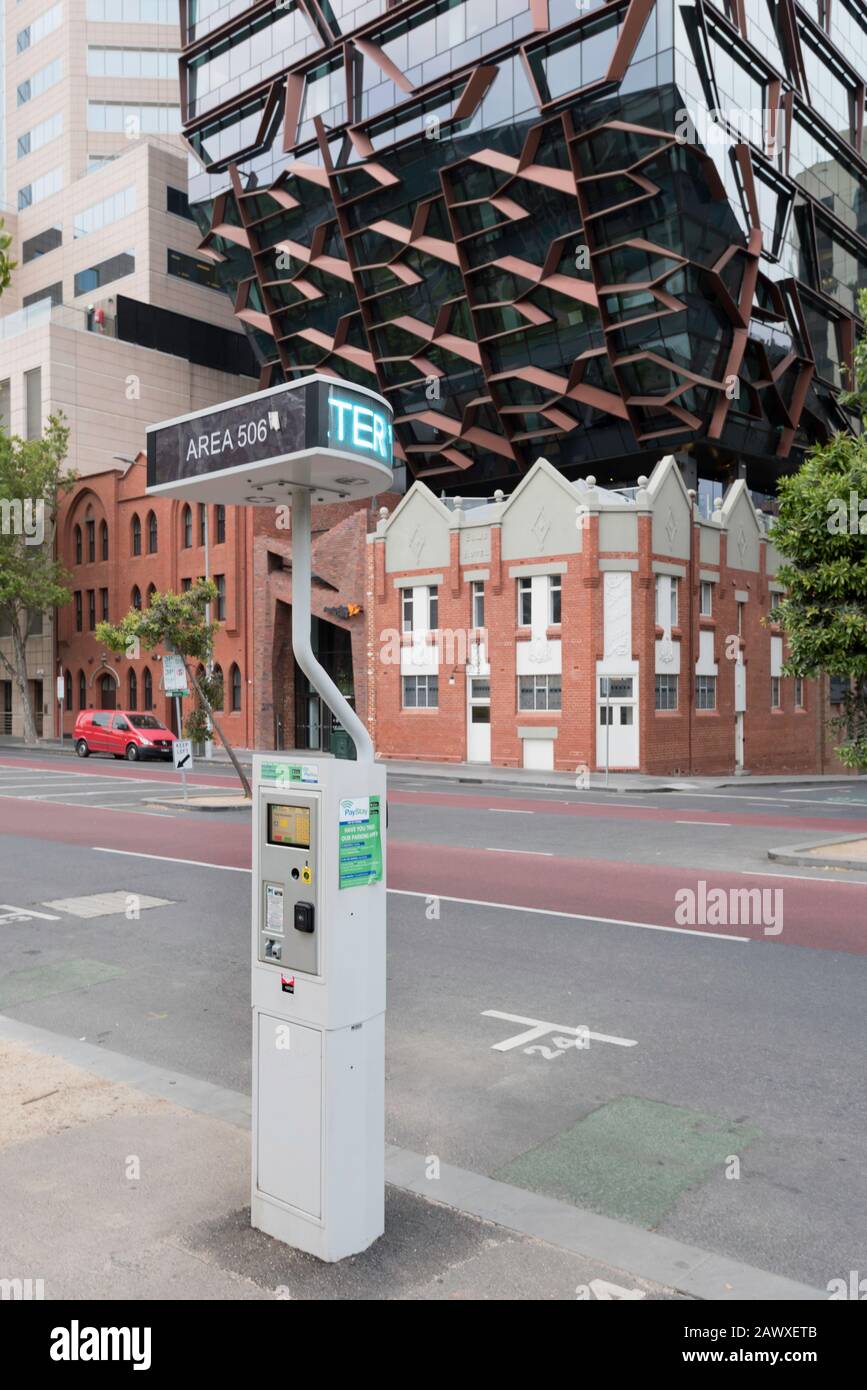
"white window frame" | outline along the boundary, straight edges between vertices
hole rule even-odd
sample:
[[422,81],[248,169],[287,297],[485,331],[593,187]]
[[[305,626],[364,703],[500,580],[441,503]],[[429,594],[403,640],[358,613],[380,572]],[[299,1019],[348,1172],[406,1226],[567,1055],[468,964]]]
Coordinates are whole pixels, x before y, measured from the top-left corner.
[[710,581],[702,580],[700,583],[700,616],[705,617],[713,617],[713,596],[714,584]]
[[[527,674],[518,676],[517,697],[517,707],[519,712],[533,712],[562,711],[562,674]],[[532,682],[532,689],[529,693],[532,698],[532,703],[522,703],[522,682]],[[551,682],[557,682],[559,689],[559,698],[557,703],[551,704]]]
[[[403,709],[431,709],[438,708],[438,675],[432,674],[406,674],[401,676],[401,704]],[[413,683],[416,699],[414,703],[408,703],[406,698],[409,681]],[[420,702],[418,697],[421,691],[424,691],[424,702]],[[431,701],[432,682],[434,697]]]
[[[655,711],[660,712],[677,712],[679,705],[679,678],[677,673],[655,673]],[[669,682],[674,681],[674,704],[660,704],[659,700],[660,692],[660,681]]]
[[[717,711],[717,675],[695,674],[695,709],[705,711]],[[703,681],[705,693],[711,693],[713,697],[713,704],[702,703],[699,695],[700,685]]]
[[[668,628],[678,627],[678,577],[660,574],[656,576],[656,625],[664,630]],[[667,623],[663,611],[665,601],[663,596],[667,591],[669,610]]]
[[[562,577],[558,574],[548,576],[548,610],[547,614],[549,626],[560,626],[562,622]],[[559,610],[558,616],[554,618],[554,599],[557,595],[557,606]]]
[[483,580],[471,581],[471,625],[474,630],[485,630],[485,585]]
[[[532,579],[528,576],[518,577],[517,586],[517,623],[519,627],[528,628],[532,626]],[[527,612],[526,621],[523,616],[525,604]]]

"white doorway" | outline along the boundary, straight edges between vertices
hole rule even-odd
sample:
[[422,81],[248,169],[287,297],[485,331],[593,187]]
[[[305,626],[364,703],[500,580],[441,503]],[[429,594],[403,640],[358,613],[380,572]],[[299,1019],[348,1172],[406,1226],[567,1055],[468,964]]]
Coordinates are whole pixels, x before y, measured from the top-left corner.
[[467,681],[468,693],[467,730],[467,761],[474,763],[491,763],[491,719],[490,696],[490,677],[469,676]]
[[601,676],[597,683],[597,741],[596,760],[599,770],[608,767],[621,769],[638,767],[637,678],[633,676],[617,677]]

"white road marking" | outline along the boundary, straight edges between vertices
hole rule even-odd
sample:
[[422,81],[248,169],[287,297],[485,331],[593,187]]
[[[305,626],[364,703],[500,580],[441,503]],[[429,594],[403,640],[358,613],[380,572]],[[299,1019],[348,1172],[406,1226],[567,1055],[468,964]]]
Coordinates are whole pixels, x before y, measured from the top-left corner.
[[612,919],[594,916],[492,901],[465,899],[444,894],[387,888],[389,893],[426,899],[433,897],[443,901],[464,905],[484,907],[579,921],[615,925],[623,925],[652,930],[748,944],[751,938],[729,934],[621,919]]
[[515,849],[504,847],[484,847],[485,852],[495,852],[512,853],[530,855],[534,855],[542,857],[554,857],[552,852],[548,852],[520,849]]
[[[749,943],[750,937],[622,919],[612,919],[601,917],[485,900],[464,899],[445,894],[388,888],[387,892],[398,895],[428,899],[432,897],[462,905],[477,906],[571,920],[612,925],[624,925],[644,929],[740,943]],[[92,851],[122,855],[190,866],[245,873],[252,873],[249,868],[123,850],[97,846],[92,846]]]
[[19,917],[36,918],[51,921],[58,921],[62,919],[54,915],[29,909],[20,908],[9,904],[0,904],[0,912],[7,912],[15,914]]
[[136,893],[130,890],[116,890],[104,893],[44,902],[42,906],[54,908],[63,913],[83,919],[124,914],[132,898],[139,910],[148,910],[167,905],[174,905],[173,901]]
[[[504,814],[536,814],[535,811],[519,808],[502,808],[490,807],[486,808],[489,813]],[[479,809],[477,808],[469,808],[472,809]]]
[[217,864],[205,861],[199,861],[145,853],[128,851],[105,847],[93,846],[92,851],[135,857],[167,863],[173,863],[196,867],[201,867],[245,873],[252,873],[250,868]]
[[526,1030],[492,1046],[492,1050],[505,1051],[520,1047],[541,1037],[553,1033],[564,1033],[576,1037],[583,1036],[597,1041],[625,1047],[633,1047],[637,1045],[637,1041],[616,1036],[597,1033],[587,1029],[583,1026],[560,1025],[496,1010],[485,1010],[483,1016],[496,1018],[515,1023],[527,1025]]
[[598,1301],[637,1301],[645,1298],[646,1292],[639,1289],[629,1289],[601,1279],[589,1280],[589,1289]]
[[[129,788],[119,787],[115,789],[104,787],[87,790],[71,790],[61,789],[66,798],[79,797],[89,797],[101,795],[128,795]],[[56,789],[55,791],[24,796],[16,799],[35,801],[48,801],[61,794],[61,791]]]
[[[817,875],[801,875],[782,872],[776,872],[772,870],[754,871],[741,870],[741,873],[751,876],[758,876],[768,878],[779,878],[800,881],[818,882],[825,886],[831,885],[842,886],[867,886],[867,880],[862,879],[840,878],[834,879],[820,876],[822,871],[826,866],[817,866]],[[835,868],[832,860],[827,867]]]
[[696,820],[676,820],[674,823],[678,825],[694,825],[718,828],[731,828],[731,823],[717,822],[707,822]]

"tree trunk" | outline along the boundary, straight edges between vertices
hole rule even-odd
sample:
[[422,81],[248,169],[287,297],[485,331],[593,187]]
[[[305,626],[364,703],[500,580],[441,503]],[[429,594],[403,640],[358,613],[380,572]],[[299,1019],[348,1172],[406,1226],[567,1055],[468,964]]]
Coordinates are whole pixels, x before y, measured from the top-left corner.
[[39,741],[27,674],[26,657],[26,640],[22,636],[19,615],[15,612],[10,621],[12,639],[15,680],[21,697],[24,727],[24,741],[27,746],[37,745]]
[[189,679],[208,715],[213,727],[226,751],[243,786],[245,798],[252,799],[252,790],[249,782],[231,746],[225,736],[214,714],[213,709],[196,676],[185,660],[184,664]]

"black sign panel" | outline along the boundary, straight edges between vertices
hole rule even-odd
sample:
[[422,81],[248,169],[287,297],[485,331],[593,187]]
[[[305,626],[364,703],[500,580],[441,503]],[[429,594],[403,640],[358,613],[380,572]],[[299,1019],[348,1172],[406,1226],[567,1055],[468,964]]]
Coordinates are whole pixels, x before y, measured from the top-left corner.
[[191,417],[151,427],[147,437],[147,488],[207,477],[228,470],[263,464],[308,450],[326,449],[370,460],[390,469],[393,465],[393,438],[391,412],[384,402],[336,379],[320,378],[235,400]]

